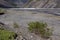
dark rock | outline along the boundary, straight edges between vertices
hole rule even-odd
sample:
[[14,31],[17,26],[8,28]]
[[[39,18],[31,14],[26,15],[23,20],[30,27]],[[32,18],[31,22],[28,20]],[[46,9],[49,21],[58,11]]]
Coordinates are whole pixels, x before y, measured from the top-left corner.
[[0,13],[0,15],[4,15],[6,13]]

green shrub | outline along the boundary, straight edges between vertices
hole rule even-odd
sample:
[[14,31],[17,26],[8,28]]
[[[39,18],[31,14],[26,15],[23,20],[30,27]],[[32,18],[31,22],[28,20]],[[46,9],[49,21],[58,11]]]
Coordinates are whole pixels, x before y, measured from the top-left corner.
[[13,37],[15,34],[16,33],[5,30],[1,30],[0,28],[0,40],[14,40],[14,37]]
[[27,25],[30,27],[27,28],[31,31],[30,32],[36,33],[35,34],[39,35],[43,38],[49,38],[52,34],[52,29],[51,29],[47,27],[47,23],[40,22],[36,21],[37,22],[31,22]]

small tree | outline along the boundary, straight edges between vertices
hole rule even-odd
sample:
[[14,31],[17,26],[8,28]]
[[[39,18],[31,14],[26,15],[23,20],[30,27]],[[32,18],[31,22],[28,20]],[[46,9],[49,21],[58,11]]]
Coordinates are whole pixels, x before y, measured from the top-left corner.
[[27,25],[30,27],[27,28],[31,31],[30,32],[36,33],[35,34],[39,35],[43,38],[49,38],[52,34],[52,30],[51,29],[47,27],[47,23],[40,22],[36,21],[37,22],[31,22]]

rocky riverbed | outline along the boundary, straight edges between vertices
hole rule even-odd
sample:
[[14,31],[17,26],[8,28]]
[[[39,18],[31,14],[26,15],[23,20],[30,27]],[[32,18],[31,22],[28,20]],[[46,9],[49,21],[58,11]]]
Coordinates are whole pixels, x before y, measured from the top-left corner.
[[[29,26],[27,24],[31,21],[42,21],[47,23],[48,25],[48,27],[53,27],[54,31],[53,32],[52,39],[55,40],[60,40],[59,36],[60,38],[60,16],[56,16],[56,15],[49,14],[42,12],[33,11],[21,10],[17,11],[13,9],[7,9],[7,10],[6,14],[2,15],[0,15],[0,22],[2,22],[7,25],[10,25],[6,28],[17,33],[20,33],[21,32],[24,37],[28,40],[40,40],[41,38],[33,33],[30,33],[27,28]],[[13,28],[12,24],[15,22],[17,23],[21,26],[18,28]]]

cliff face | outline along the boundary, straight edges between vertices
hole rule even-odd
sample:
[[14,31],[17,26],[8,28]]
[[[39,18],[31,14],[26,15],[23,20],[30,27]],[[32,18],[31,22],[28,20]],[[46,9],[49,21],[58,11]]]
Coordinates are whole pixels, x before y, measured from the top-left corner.
[[30,5],[29,3],[27,7],[39,8],[54,8],[56,6],[56,2],[55,1],[57,0],[40,0],[31,2],[30,1]]
[[22,5],[26,3],[28,0],[24,1],[25,0],[0,0],[0,7],[22,7]]
[[53,8],[57,5],[56,1],[58,0],[0,0],[0,7],[16,7],[25,8],[23,7],[28,8]]
[[60,8],[60,0],[57,0],[56,2],[57,4],[55,8]]

